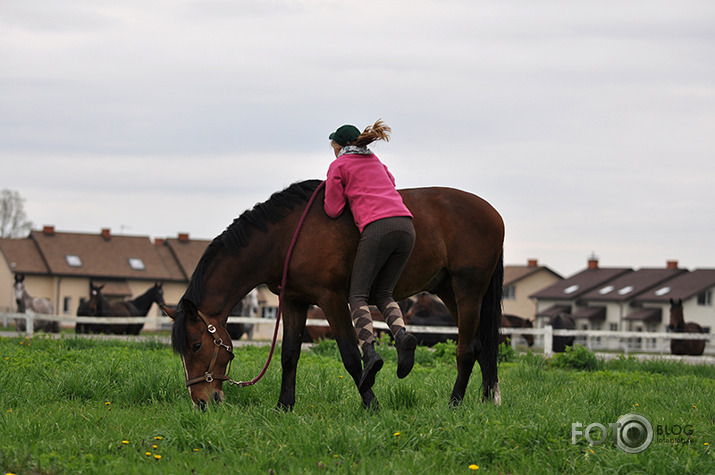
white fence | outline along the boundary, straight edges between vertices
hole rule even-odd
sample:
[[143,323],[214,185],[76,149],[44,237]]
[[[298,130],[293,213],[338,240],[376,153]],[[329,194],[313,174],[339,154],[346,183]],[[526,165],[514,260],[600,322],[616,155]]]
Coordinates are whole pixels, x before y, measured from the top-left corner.
[[[544,354],[549,355],[553,353],[553,336],[575,336],[575,344],[580,344],[593,351],[607,349],[628,352],[633,351],[655,353],[670,353],[669,340],[706,340],[705,352],[709,354],[715,353],[713,342],[715,335],[708,333],[640,332],[630,331],[564,330],[546,326],[542,328],[501,328],[501,334],[534,336],[536,347],[543,349]],[[151,316],[143,317],[89,317],[36,314],[29,312],[25,314],[15,313],[0,313],[0,320],[7,326],[12,325],[15,319],[26,319],[26,335],[33,336],[33,321],[37,319],[57,321],[66,324],[135,324],[142,323],[158,328],[173,321],[168,317]],[[407,330],[413,333],[424,333],[457,335],[457,328],[452,326],[425,326],[407,325]],[[275,325],[275,319],[243,317],[230,317],[228,323],[268,324]],[[308,319],[306,323],[310,326],[329,326],[327,320],[319,319]],[[389,329],[385,322],[375,321],[374,328],[384,330]],[[516,338],[512,338],[512,345],[516,344]]]

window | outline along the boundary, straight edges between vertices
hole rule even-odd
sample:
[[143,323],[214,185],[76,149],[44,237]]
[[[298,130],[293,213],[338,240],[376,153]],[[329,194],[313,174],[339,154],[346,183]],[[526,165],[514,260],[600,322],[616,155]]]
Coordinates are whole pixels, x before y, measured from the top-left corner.
[[65,260],[68,266],[73,267],[82,267],[82,262],[79,256],[75,255],[67,254],[69,255],[65,255]]
[[711,306],[712,304],[712,293],[711,289],[706,291],[702,292],[697,296],[697,304],[701,306]]
[[515,290],[515,286],[513,285],[508,285],[504,287],[503,292],[503,298],[506,300],[514,300],[516,299]]
[[70,314],[71,310],[71,304],[72,298],[70,297],[64,297],[63,302],[63,313],[66,314]]
[[262,318],[274,319],[277,318],[277,307],[263,307],[262,310]]
[[632,286],[626,286],[619,290],[618,293],[621,295],[625,295],[633,291],[634,287]]
[[671,290],[671,288],[666,286],[659,289],[655,292],[655,295],[660,296],[662,296],[668,294]]
[[564,291],[565,294],[570,294],[576,292],[580,287],[577,283],[566,288]]
[[616,323],[609,323],[609,330],[612,331],[618,331],[618,324]]
[[605,295],[613,291],[615,286],[609,285],[599,290],[599,294],[604,295]]
[[141,258],[129,258],[128,261],[130,267],[134,270],[140,270],[142,271],[146,269],[146,268]]

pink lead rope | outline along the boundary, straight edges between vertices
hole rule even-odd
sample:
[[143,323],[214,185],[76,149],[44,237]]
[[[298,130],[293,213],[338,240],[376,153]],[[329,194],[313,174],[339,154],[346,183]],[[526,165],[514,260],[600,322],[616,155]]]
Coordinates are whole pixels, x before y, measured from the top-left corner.
[[322,181],[317,187],[309,200],[298,224],[289,248],[287,252],[282,276],[282,280],[279,289],[279,303],[275,326],[269,355],[265,364],[262,370],[255,378],[250,381],[235,381],[231,379],[228,380],[229,385],[236,385],[240,387],[244,387],[252,385],[259,381],[265,374],[270,364],[275,349],[280,321],[282,313],[282,306],[287,279],[288,269],[293,250],[296,244],[301,229],[309,211],[319,192],[325,185],[325,181]]

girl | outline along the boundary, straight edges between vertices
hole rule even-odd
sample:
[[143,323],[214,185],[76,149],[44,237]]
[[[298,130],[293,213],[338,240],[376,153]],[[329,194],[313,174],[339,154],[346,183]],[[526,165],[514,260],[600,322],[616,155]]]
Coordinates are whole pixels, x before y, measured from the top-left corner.
[[368,302],[371,287],[375,302],[386,321],[394,338],[398,353],[397,377],[404,378],[413,368],[416,338],[406,332],[401,310],[393,298],[394,288],[413,249],[415,236],[411,215],[395,188],[395,179],[387,168],[367,146],[377,140],[389,141],[390,128],[379,119],[373,126],[369,126],[361,133],[354,125],[343,125],[329,136],[336,158],[330,165],[327,175],[324,207],[327,215],[335,219],[342,214],[347,203],[360,233],[360,238],[350,283],[348,301],[359,344],[363,355],[363,370],[359,384],[360,393],[365,392],[373,386],[377,372],[382,368],[383,361],[374,348],[373,324]]

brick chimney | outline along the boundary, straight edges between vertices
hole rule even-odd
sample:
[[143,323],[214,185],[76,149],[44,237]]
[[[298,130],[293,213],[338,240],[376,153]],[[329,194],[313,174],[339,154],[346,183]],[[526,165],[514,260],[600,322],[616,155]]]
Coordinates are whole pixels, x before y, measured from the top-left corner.
[[678,268],[678,261],[676,260],[670,260],[666,261],[666,269],[671,270],[677,270]]
[[528,267],[533,268],[538,267],[538,260],[536,259],[529,259],[528,262]]
[[164,245],[165,239],[163,238],[155,238],[154,244],[158,247]]
[[52,225],[45,225],[43,228],[43,234],[44,234],[48,236],[54,236],[55,234],[55,227]]
[[590,257],[588,259],[588,269],[598,269],[599,267],[599,262],[598,257],[594,254],[592,253]]
[[106,240],[110,240],[111,238],[111,232],[110,228],[102,228],[101,232],[101,236]]
[[181,242],[187,243],[190,241],[189,237],[189,233],[179,233],[178,236],[178,241]]

